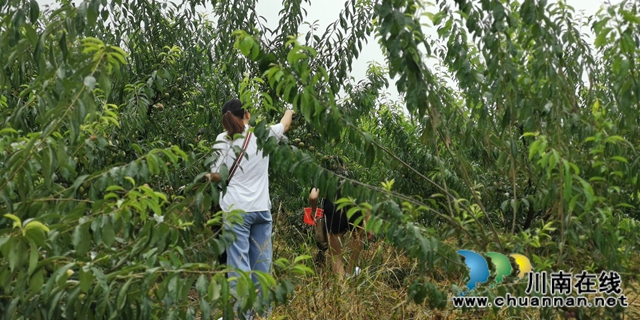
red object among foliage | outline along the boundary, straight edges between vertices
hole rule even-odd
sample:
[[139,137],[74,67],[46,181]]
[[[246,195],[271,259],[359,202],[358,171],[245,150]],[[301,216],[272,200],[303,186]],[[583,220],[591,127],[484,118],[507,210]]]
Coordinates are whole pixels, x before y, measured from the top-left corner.
[[[305,207],[304,210],[305,211],[304,216],[304,222],[309,225],[313,226],[314,225],[314,221],[311,217],[311,208],[309,207]],[[317,208],[316,211],[316,219],[320,218],[324,216],[324,210],[321,208]]]

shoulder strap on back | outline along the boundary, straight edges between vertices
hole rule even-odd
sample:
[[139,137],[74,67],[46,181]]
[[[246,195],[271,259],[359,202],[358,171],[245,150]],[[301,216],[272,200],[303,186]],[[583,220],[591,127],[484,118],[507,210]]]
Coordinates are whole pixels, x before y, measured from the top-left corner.
[[249,141],[252,134],[252,132],[248,132],[243,143],[242,150],[235,160],[231,170],[228,178],[226,184],[228,186],[239,165],[239,164],[244,156]]

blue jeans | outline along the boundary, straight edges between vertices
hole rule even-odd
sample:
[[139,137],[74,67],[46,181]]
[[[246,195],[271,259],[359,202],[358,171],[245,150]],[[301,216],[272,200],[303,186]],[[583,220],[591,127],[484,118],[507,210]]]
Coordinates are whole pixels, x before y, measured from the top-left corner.
[[[244,220],[242,224],[234,225],[232,231],[236,234],[237,240],[230,245],[227,249],[227,265],[238,269],[247,272],[255,270],[267,273],[271,272],[270,271],[272,260],[272,245],[271,241],[272,225],[272,218],[270,210],[265,211],[249,212],[242,214]],[[257,277],[252,274],[252,279],[257,289],[262,293]],[[230,282],[230,290],[235,293],[236,279]],[[238,273],[230,272],[229,277],[237,277]]]

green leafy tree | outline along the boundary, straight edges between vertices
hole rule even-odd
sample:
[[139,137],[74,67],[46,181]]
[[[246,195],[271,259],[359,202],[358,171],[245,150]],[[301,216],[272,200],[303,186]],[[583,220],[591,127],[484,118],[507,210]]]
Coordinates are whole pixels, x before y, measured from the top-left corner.
[[[304,20],[302,1],[287,1],[276,30],[267,30],[255,12],[255,1],[213,2],[215,23],[197,14],[195,7],[205,2],[158,3],[145,0],[61,2],[56,10],[42,10],[36,1],[0,1],[0,113],[4,122],[0,134],[0,309],[5,319],[112,318],[211,318],[213,310],[230,318],[237,299],[244,310],[286,303],[298,279],[310,273],[304,257],[276,260],[274,275],[258,275],[266,296],[258,297],[248,274],[240,274],[237,293],[230,293],[224,269],[214,259],[235,235],[213,233],[210,227],[221,222],[221,214],[208,211],[219,195],[217,187],[201,180],[212,160],[213,139],[220,131],[218,104],[238,95],[257,116],[251,120],[261,148],[271,156],[272,194],[288,213],[299,209],[312,182],[328,196],[335,194],[339,177],[318,165],[326,155],[345,155],[356,174],[343,185],[341,204],[350,211],[371,210],[374,216],[366,228],[414,260],[417,266],[407,293],[414,302],[434,309],[447,307],[449,291],[460,292],[455,284],[444,290],[433,283],[432,272],[441,271],[452,278],[466,270],[456,249],[524,253],[539,270],[618,270],[627,288],[637,282],[638,222],[638,75],[634,65],[639,56],[637,3],[623,2],[585,20],[574,18],[574,10],[562,2],[489,0],[438,2],[438,13],[426,12],[422,1],[348,1],[338,19],[323,34],[314,27],[299,40],[298,31]],[[354,59],[362,55],[362,43],[374,32],[387,58],[386,67],[372,64],[365,80],[356,84],[347,79]],[[298,115],[287,146],[268,139],[267,125],[291,105]],[[541,309],[537,316],[548,319],[555,312],[577,312],[582,317],[620,317],[624,308]],[[479,295],[524,295],[526,282],[511,286],[480,287]],[[437,57],[455,80],[454,88],[424,62],[427,56]],[[394,84],[404,97],[400,104],[383,98],[388,76],[399,78]],[[420,16],[427,15],[438,30],[439,40],[431,41],[423,34]],[[585,39],[580,28],[591,27],[596,36],[594,49]],[[238,223],[240,215],[236,211],[224,223]],[[299,216],[289,215],[291,226],[299,227]],[[505,313],[522,314],[524,310],[510,309]]]

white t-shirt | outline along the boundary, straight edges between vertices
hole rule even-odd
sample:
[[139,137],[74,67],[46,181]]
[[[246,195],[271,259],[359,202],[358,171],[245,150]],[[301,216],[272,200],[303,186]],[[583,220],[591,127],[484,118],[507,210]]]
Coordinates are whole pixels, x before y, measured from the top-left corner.
[[[263,154],[262,150],[258,150],[257,145],[257,138],[252,134],[246,149],[246,157],[242,158],[238,167],[227,188],[227,191],[220,201],[221,208],[225,211],[240,209],[246,212],[266,211],[271,209],[271,203],[269,193],[269,180],[268,176],[269,156]],[[231,147],[231,142],[226,139],[227,132],[223,132],[217,136],[214,148],[219,157],[216,162],[211,165],[211,173],[218,173],[224,161],[229,171],[231,170],[236,157],[235,153]],[[275,136],[279,141],[284,135],[284,125],[279,123],[270,127],[269,133],[269,137]],[[245,129],[243,133],[243,138],[236,139],[232,144],[241,149],[249,126],[245,124]]]

